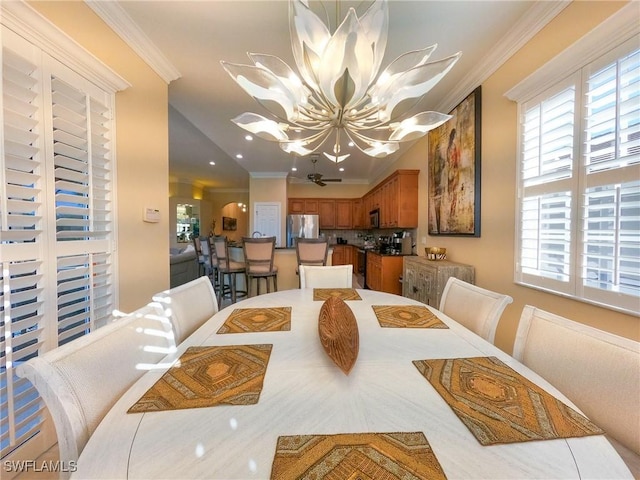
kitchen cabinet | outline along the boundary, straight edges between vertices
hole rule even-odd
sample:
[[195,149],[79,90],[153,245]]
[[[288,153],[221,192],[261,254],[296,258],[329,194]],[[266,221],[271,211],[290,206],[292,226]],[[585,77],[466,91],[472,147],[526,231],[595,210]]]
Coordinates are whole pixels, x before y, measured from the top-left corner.
[[400,295],[402,294],[402,288],[399,279],[402,274],[403,264],[403,257],[395,255],[382,255],[372,252],[368,252],[366,256],[366,284],[370,289]]
[[374,205],[375,203],[375,198],[379,198],[380,212],[380,228],[417,228],[418,224],[418,170],[398,170],[382,182],[376,188],[374,195]]
[[458,263],[446,260],[429,260],[425,257],[413,256],[405,256],[403,264],[403,274],[402,296],[419,301],[435,308],[439,308],[442,293],[449,277],[454,277],[474,285],[475,279],[475,270],[473,266]]
[[289,198],[288,203],[288,214],[294,215],[297,214],[319,214],[318,205],[318,199],[293,198]]
[[319,225],[320,229],[336,229],[335,200],[333,199],[318,199]]
[[351,203],[352,215],[352,229],[363,229],[368,227],[366,220],[368,220],[368,212],[365,213],[363,206],[363,199],[352,199]]
[[319,229],[369,229],[369,212],[376,209],[380,209],[380,228],[392,229],[399,228],[418,228],[418,180],[419,170],[397,170],[381,182],[359,199],[352,199],[340,198],[336,199],[318,198],[288,198],[288,214],[319,214]]
[[332,260],[332,265],[354,265],[354,251],[355,247],[351,245],[339,245],[337,244],[332,246],[333,251]]
[[349,229],[353,228],[352,209],[352,201],[349,199],[335,199],[335,227],[338,229]]

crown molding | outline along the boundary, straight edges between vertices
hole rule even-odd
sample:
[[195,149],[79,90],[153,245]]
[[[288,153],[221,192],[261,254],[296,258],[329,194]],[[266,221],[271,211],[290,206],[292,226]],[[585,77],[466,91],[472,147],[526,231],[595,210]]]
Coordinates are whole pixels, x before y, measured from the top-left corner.
[[206,187],[205,190],[210,193],[214,194],[223,193],[249,193],[249,189],[229,188],[228,188]]
[[436,108],[437,111],[449,112],[476,88],[486,80],[512,56],[518,51],[563,10],[570,4],[572,0],[561,0],[559,1],[549,1],[535,2],[519,20],[502,38],[492,50],[478,62],[473,72],[451,90],[449,94],[440,101]]
[[288,172],[249,172],[250,178],[286,178],[289,174]]
[[172,81],[181,77],[180,73],[163,54],[160,50],[143,32],[120,5],[118,1],[85,0],[86,4],[132,49],[168,84]]
[[512,101],[521,102],[526,101],[555,84],[562,78],[575,72],[608,52],[620,44],[640,34],[640,23],[638,23],[638,2],[631,2],[618,11],[567,48],[505,93],[506,97]]
[[25,2],[21,1],[0,1],[0,24],[18,34],[50,56],[56,59],[99,87],[111,93],[123,90],[131,86],[131,84],[65,33]]

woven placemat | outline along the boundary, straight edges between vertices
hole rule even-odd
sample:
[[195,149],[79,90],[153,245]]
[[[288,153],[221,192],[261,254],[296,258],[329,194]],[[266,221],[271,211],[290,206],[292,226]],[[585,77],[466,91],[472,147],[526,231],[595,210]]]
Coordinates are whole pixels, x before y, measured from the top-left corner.
[[352,288],[313,288],[313,301],[322,301],[326,300],[331,297],[337,297],[343,300],[361,300],[360,296],[356,290]]
[[261,332],[282,331],[289,331],[291,328],[291,307],[271,307],[267,308],[257,308],[235,309],[233,311],[217,332],[218,334],[235,333]]
[[482,445],[575,437],[602,434],[602,430],[585,417],[518,373],[495,357],[476,357],[468,358],[421,360],[413,362],[420,372],[432,385]]
[[271,473],[271,479],[357,480],[381,480],[404,479],[436,480],[446,478],[442,469],[430,446],[422,432],[409,432],[407,433],[363,433],[349,434],[280,436],[278,440]]
[[248,405],[257,403],[263,386],[263,381],[272,348],[270,344],[194,347],[189,347],[174,365],[126,412],[133,413],[204,407],[219,405]]
[[381,327],[402,328],[429,328],[446,329],[449,327],[441,321],[437,316],[424,306],[410,305],[391,305],[387,306],[373,305],[372,307]]

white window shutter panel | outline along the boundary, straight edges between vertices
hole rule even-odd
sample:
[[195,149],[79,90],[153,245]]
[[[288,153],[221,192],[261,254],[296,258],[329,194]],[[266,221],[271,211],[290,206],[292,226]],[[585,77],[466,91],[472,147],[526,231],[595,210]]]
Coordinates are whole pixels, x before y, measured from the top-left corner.
[[[2,29],[1,141],[0,178],[0,330],[3,347],[3,368],[0,373],[2,418],[8,418],[8,428],[0,432],[1,454],[4,459],[15,450],[33,444],[49,447],[55,440],[43,411],[42,401],[28,381],[15,377],[12,366],[77,338],[108,322],[115,307],[115,275],[113,261],[113,207],[114,203],[113,150],[113,94],[103,90],[31,45],[10,30]],[[43,315],[45,311],[58,314]]]

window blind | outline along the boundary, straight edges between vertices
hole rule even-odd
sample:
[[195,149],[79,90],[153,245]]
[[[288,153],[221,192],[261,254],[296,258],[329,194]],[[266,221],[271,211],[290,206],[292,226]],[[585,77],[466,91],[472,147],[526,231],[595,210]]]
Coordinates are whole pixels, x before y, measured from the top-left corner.
[[[43,404],[36,391],[27,381],[18,378],[12,373],[15,365],[86,334],[108,321],[115,306],[113,256],[113,203],[114,187],[112,166],[113,94],[106,92],[9,31],[3,29],[2,84],[2,159],[0,163],[0,241],[2,357],[0,388],[2,427],[0,440],[2,457],[43,435],[43,431],[51,428],[43,413]],[[44,316],[44,311],[57,313]]]
[[519,225],[516,268],[516,281],[618,309],[636,312],[640,294],[640,53],[634,40],[629,40],[589,63],[541,93],[521,104],[519,188]]

